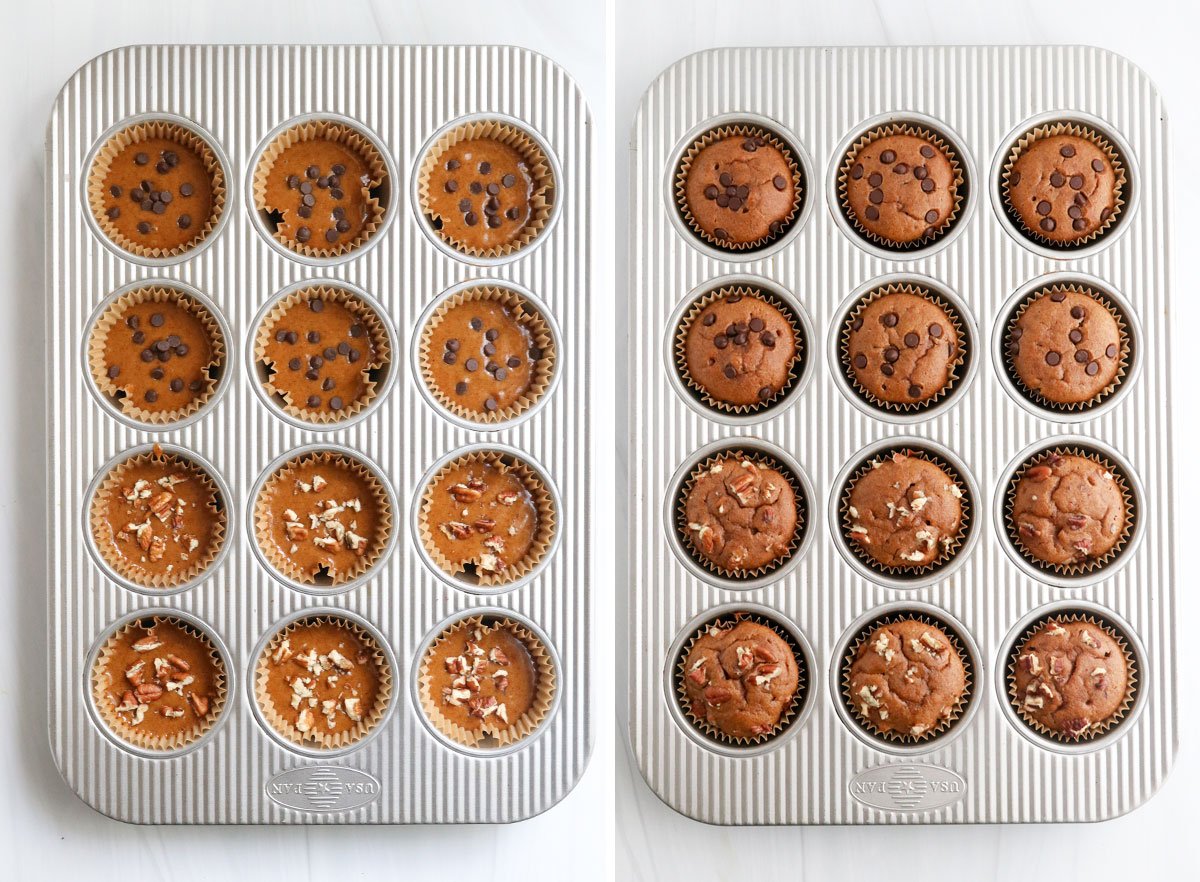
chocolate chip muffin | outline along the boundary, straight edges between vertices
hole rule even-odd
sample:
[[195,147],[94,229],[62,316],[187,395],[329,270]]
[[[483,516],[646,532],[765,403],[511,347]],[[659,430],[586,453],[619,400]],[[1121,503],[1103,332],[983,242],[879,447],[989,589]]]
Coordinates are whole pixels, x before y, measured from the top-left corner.
[[1125,173],[1111,146],[1097,133],[1079,126],[1057,125],[1038,129],[1023,138],[1010,155],[1002,185],[1005,202],[1022,229],[1037,239],[1055,246],[1071,246],[1086,242],[1107,228],[1121,207]]
[[681,687],[686,712],[697,723],[730,740],[753,741],[777,732],[794,712],[800,688],[800,673],[794,650],[774,629],[754,621],[737,619],[707,625],[688,647],[681,662]]
[[752,459],[737,453],[728,453],[711,459],[690,476],[684,495],[681,528],[686,544],[702,562],[720,572],[737,576],[754,574],[782,563],[793,552],[801,524],[801,511],[792,482],[780,469],[762,460]]
[[964,355],[958,317],[950,313],[949,307],[922,290],[906,286],[873,293],[851,313],[843,339],[842,358],[853,384],[875,404],[907,407],[932,402],[948,390],[955,380]]
[[1128,342],[1116,314],[1094,293],[1076,285],[1039,292],[1021,308],[1009,327],[1005,351],[1008,364],[1020,385],[1038,400],[1060,406],[1079,405],[1095,401],[1118,382],[1126,355]]
[[1022,718],[1039,731],[1062,740],[1081,741],[1102,733],[1126,715],[1136,675],[1130,658],[1116,632],[1095,621],[1071,616],[1056,616],[1035,626],[1015,652],[1010,671],[1010,697]]
[[901,616],[889,622],[876,625],[860,642],[848,661],[845,690],[846,699],[862,723],[889,739],[918,740],[934,736],[959,715],[968,690],[969,678],[958,643],[939,627],[915,617]]
[[707,133],[693,145],[682,163],[678,178],[677,192],[684,218],[695,231],[718,246],[738,250],[759,247],[781,234],[797,215],[800,197],[799,166],[784,143],[771,133],[751,127],[736,126]]
[[948,230],[957,214],[964,184],[961,169],[954,155],[944,141],[929,131],[909,126],[888,126],[869,133],[854,146],[843,163],[840,187],[843,208],[853,225],[868,238],[888,246],[910,247],[926,243]]
[[1034,458],[1019,474],[1009,493],[1009,521],[1014,539],[1022,553],[1036,563],[1069,570],[1091,565],[1104,560],[1124,543],[1131,517],[1124,480],[1109,467],[1089,456],[1051,451]]
[[686,318],[677,355],[684,378],[710,402],[723,409],[744,410],[761,406],[773,401],[794,382],[799,356],[799,337],[794,320],[781,306],[756,291],[740,288],[717,293],[713,299]]
[[852,479],[844,504],[843,519],[848,538],[861,554],[883,568],[902,571],[920,571],[936,565],[951,554],[963,536],[966,520],[963,491],[958,481],[941,466],[918,452],[894,452],[876,457]]

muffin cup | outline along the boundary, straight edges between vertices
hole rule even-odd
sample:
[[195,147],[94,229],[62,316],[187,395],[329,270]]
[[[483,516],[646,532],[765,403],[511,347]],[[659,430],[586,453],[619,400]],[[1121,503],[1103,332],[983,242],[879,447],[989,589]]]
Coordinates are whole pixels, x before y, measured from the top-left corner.
[[[533,733],[547,717],[552,706],[557,684],[556,671],[548,649],[534,633],[517,620],[488,615],[465,618],[448,627],[431,643],[422,659],[418,676],[420,705],[427,718],[436,730],[454,742],[469,747],[476,747],[489,738],[495,739],[498,747],[504,747],[524,739]],[[469,628],[484,634],[490,631],[508,630],[525,645],[538,672],[538,681],[533,702],[528,710],[502,730],[490,731],[473,731],[460,726],[444,716],[432,694],[432,674],[430,666],[438,648],[449,636]],[[489,623],[484,620],[497,619]]]
[[[838,201],[845,217],[855,231],[872,243],[887,249],[898,251],[910,251],[925,247],[949,233],[960,215],[966,194],[966,180],[964,168],[952,146],[940,133],[928,127],[910,123],[893,123],[871,129],[858,138],[847,152],[838,170],[837,185]],[[909,135],[927,140],[944,153],[954,169],[955,202],[950,212],[936,230],[918,239],[907,242],[897,242],[879,235],[860,223],[849,202],[848,185],[850,171],[854,165],[859,152],[880,138],[895,135]]]
[[[971,656],[955,629],[931,615],[918,611],[898,610],[873,619],[865,624],[848,646],[842,662],[840,695],[853,720],[874,737],[889,743],[903,745],[915,745],[927,742],[948,732],[964,714],[972,698],[974,686],[974,669]],[[939,630],[947,636],[963,664],[965,674],[963,692],[950,715],[937,725],[918,736],[879,729],[868,717],[863,716],[850,691],[851,679],[851,667],[861,646],[875,629],[900,621],[915,620]]]
[[[1125,165],[1120,154],[1113,143],[1093,128],[1077,123],[1059,122],[1035,127],[1021,136],[1009,151],[1001,171],[1000,189],[1003,203],[1015,228],[1028,238],[1044,246],[1058,250],[1069,250],[1089,245],[1113,227],[1122,211],[1124,204],[1124,187],[1127,181]],[[1115,177],[1114,196],[1114,208],[1106,222],[1086,237],[1066,242],[1053,240],[1028,227],[1012,205],[1009,182],[1013,167],[1021,152],[1037,140],[1058,135],[1069,135],[1090,140],[1104,152],[1112,165]]]
[[[721,288],[703,295],[688,308],[677,329],[674,350],[675,367],[686,386],[707,406],[721,412],[745,416],[763,412],[783,400],[795,387],[800,376],[800,368],[806,356],[805,349],[806,341],[803,328],[790,306],[779,298],[763,290],[745,285],[735,285]],[[687,367],[686,346],[689,331],[698,316],[710,305],[729,296],[758,299],[775,308],[786,317],[793,332],[796,350],[786,381],[779,391],[766,400],[750,405],[734,405],[714,397],[693,377]]]
[[[675,664],[673,677],[676,695],[685,718],[706,736],[720,743],[740,747],[750,747],[760,745],[773,739],[783,733],[799,715],[807,699],[810,682],[807,660],[803,651],[791,634],[771,618],[755,612],[743,611],[720,616],[702,625],[680,650]],[[797,687],[790,706],[782,713],[779,721],[771,731],[753,738],[736,738],[722,732],[703,718],[693,713],[684,680],[687,672],[684,668],[686,660],[697,640],[715,630],[719,631],[731,629],[744,620],[769,628],[784,640],[793,653],[798,669]]]
[[[869,292],[859,299],[845,319],[839,342],[839,361],[853,390],[871,405],[885,411],[906,414],[918,413],[935,407],[954,391],[965,373],[964,367],[970,354],[971,340],[961,315],[955,306],[929,289],[913,283],[892,283]],[[910,294],[924,298],[942,310],[954,326],[959,343],[957,357],[951,364],[947,383],[934,395],[917,402],[891,402],[880,399],[859,383],[853,368],[849,347],[853,323],[870,304],[889,294]]]
[[[364,738],[378,726],[386,713],[391,700],[393,684],[391,667],[383,650],[371,634],[351,619],[332,614],[321,614],[297,619],[274,634],[266,644],[255,664],[254,692],[255,698],[265,722],[277,733],[289,742],[305,748],[316,747],[323,750],[335,750],[348,747]],[[349,629],[371,653],[378,675],[378,690],[374,704],[352,729],[339,733],[319,732],[319,727],[307,737],[277,711],[267,690],[272,667],[270,660],[279,644],[305,626],[314,623],[332,624]]]
[[[216,559],[226,539],[228,500],[222,500],[220,491],[211,476],[201,467],[182,455],[163,451],[156,446],[154,451],[143,452],[127,459],[115,466],[97,487],[90,506],[89,519],[96,547],[106,564],[124,579],[145,588],[171,589],[192,581],[208,569]],[[123,557],[112,555],[108,542],[99,541],[107,517],[105,512],[113,494],[119,492],[123,477],[129,469],[148,463],[156,459],[172,459],[204,487],[221,506],[216,509],[211,540],[206,547],[197,550],[198,554],[187,567],[168,574],[155,574],[147,581],[130,569]]]
[[[676,513],[676,528],[683,547],[697,564],[709,572],[728,580],[754,580],[770,574],[785,566],[798,553],[808,527],[807,518],[809,501],[799,477],[786,465],[765,453],[754,451],[746,451],[735,447],[714,452],[692,468],[677,494]],[[784,555],[778,559],[758,568],[732,570],[718,566],[703,555],[693,544],[686,513],[686,503],[696,480],[719,460],[728,457],[734,457],[741,461],[748,461],[777,471],[787,479],[793,491],[797,510],[797,519],[792,538]]]
[[[216,319],[204,305],[184,292],[168,287],[148,286],[129,291],[118,298],[100,315],[90,333],[87,353],[89,368],[94,382],[105,397],[117,404],[125,414],[134,420],[156,426],[164,426],[187,418],[202,408],[213,398],[219,383],[219,376],[213,376],[213,372],[224,369],[226,357],[226,342]],[[183,308],[201,321],[208,333],[212,356],[205,369],[204,387],[186,407],[169,411],[151,411],[143,409],[130,395],[121,395],[121,385],[108,377],[105,353],[109,335],[129,308],[143,303],[171,303]]]
[[[1009,699],[1018,717],[1038,734],[1057,743],[1068,744],[1080,744],[1095,740],[1110,731],[1129,716],[1136,699],[1139,686],[1137,675],[1137,660],[1124,634],[1118,629],[1092,614],[1080,612],[1058,612],[1039,617],[1024,630],[1014,645],[1007,664],[1005,679]],[[1016,677],[1016,664],[1027,643],[1038,629],[1051,621],[1066,622],[1086,622],[1105,632],[1116,641],[1125,658],[1128,672],[1127,690],[1121,707],[1108,719],[1074,736],[1048,728],[1031,716],[1025,713],[1023,697],[1017,692]]]
[[[1005,327],[1002,359],[1009,379],[1029,400],[1042,407],[1062,413],[1081,412],[1100,405],[1115,393],[1127,375],[1130,363],[1131,339],[1128,322],[1122,310],[1102,292],[1088,285],[1080,283],[1060,283],[1033,290],[1017,304]],[[1056,292],[1073,292],[1085,293],[1110,313],[1117,324],[1121,339],[1121,348],[1118,365],[1118,370],[1111,383],[1087,401],[1062,403],[1050,400],[1027,386],[1022,380],[1016,368],[1010,345],[1011,335],[1022,315],[1029,306],[1043,296],[1048,296]]]
[[[419,365],[425,386],[438,403],[459,418],[477,423],[494,424],[514,419],[534,405],[546,392],[553,378],[557,360],[555,341],[542,315],[515,292],[501,287],[484,285],[466,289],[446,298],[430,316],[419,338]],[[468,302],[490,302],[508,306],[516,320],[528,328],[535,344],[542,351],[542,357],[537,360],[532,374],[530,387],[507,407],[482,413],[462,407],[436,385],[431,370],[434,358],[431,348],[432,335],[447,313],[455,307]]]
[[557,527],[557,514],[552,494],[536,471],[521,459],[501,452],[473,451],[452,459],[430,477],[422,491],[418,527],[421,542],[431,561],[443,572],[451,576],[460,577],[467,572],[468,564],[450,561],[442,554],[434,540],[434,528],[429,522],[428,516],[433,503],[432,490],[447,471],[467,463],[491,465],[502,473],[516,475],[533,499],[538,521],[531,546],[522,560],[508,566],[504,576],[475,573],[474,580],[480,587],[500,587],[519,581],[534,570],[545,558],[553,544]]
[[317,576],[304,570],[287,558],[279,554],[271,534],[271,517],[269,501],[273,490],[283,482],[297,481],[295,469],[300,465],[314,462],[326,464],[332,469],[346,469],[362,479],[374,497],[379,513],[379,523],[373,536],[369,537],[367,553],[359,557],[353,568],[329,576],[329,587],[337,587],[354,581],[369,571],[377,564],[388,547],[393,526],[393,513],[387,492],[378,478],[364,463],[345,454],[333,451],[311,451],[302,453],[286,462],[264,481],[254,502],[254,528],[255,538],[264,557],[270,565],[286,577],[298,583],[309,585],[316,584]]
[[[314,297],[328,303],[335,303],[344,307],[363,323],[376,355],[375,361],[364,364],[362,371],[366,376],[364,393],[338,411],[313,410],[289,400],[284,392],[276,387],[268,376],[261,381],[272,397],[286,413],[310,423],[326,426],[351,419],[370,405],[377,397],[380,378],[370,376],[380,374],[391,362],[390,338],[379,315],[373,309],[351,292],[341,288],[322,285],[316,285],[294,291],[279,301],[265,316],[254,338],[254,356],[257,364],[265,370],[268,361],[266,349],[272,339],[275,326],[291,308]],[[282,366],[275,366],[277,372]]]
[[[1119,556],[1128,545],[1135,529],[1138,510],[1130,483],[1122,468],[1099,452],[1079,447],[1067,446],[1058,446],[1041,451],[1028,459],[1011,475],[1005,494],[1004,511],[1004,522],[1009,538],[1022,558],[1037,569],[1067,577],[1076,577],[1090,574],[1107,566]],[[1125,504],[1125,523],[1120,536],[1112,548],[1104,555],[1071,565],[1050,564],[1040,560],[1028,553],[1020,540],[1018,526],[1011,515],[1017,486],[1027,471],[1051,455],[1074,455],[1088,458],[1104,467],[1119,485]]]
[[[88,206],[94,220],[106,237],[124,250],[139,257],[157,259],[177,257],[196,247],[214,231],[226,208],[227,200],[225,172],[216,153],[205,139],[182,125],[166,121],[149,121],[130,126],[114,134],[98,150],[88,174],[86,186]],[[189,242],[169,249],[149,248],[123,235],[106,215],[104,204],[105,179],[117,155],[128,146],[159,138],[170,140],[200,157],[208,173],[212,189],[212,210]]]
[[266,200],[267,181],[275,162],[285,150],[303,142],[321,140],[337,142],[360,157],[366,165],[370,180],[362,189],[369,216],[354,238],[334,243],[333,247],[316,247],[282,236],[268,223],[272,237],[285,248],[310,258],[327,259],[341,256],[364,245],[381,228],[386,208],[372,192],[383,186],[389,176],[385,160],[371,139],[356,129],[344,123],[326,120],[313,120],[290,127],[272,140],[264,150],[255,167],[252,180],[252,192],[255,208],[266,215],[272,210]]
[[[805,198],[801,167],[791,147],[773,131],[757,125],[737,124],[721,126],[705,132],[692,143],[681,158],[675,181],[676,202],[679,211],[688,228],[706,243],[721,250],[738,252],[758,249],[778,239],[790,230],[800,213]],[[691,212],[686,195],[686,185],[693,161],[700,152],[714,142],[733,137],[760,137],[783,154],[790,166],[794,193],[794,202],[790,212],[781,220],[775,232],[753,242],[735,243],[714,237],[697,222]]]
[[[845,543],[859,561],[872,571],[899,580],[920,578],[946,566],[961,549],[971,529],[970,521],[973,503],[968,486],[956,468],[949,462],[931,450],[900,447],[900,448],[880,450],[853,471],[843,490],[838,506]],[[942,553],[932,562],[921,567],[901,568],[884,565],[863,550],[850,532],[851,520],[849,511],[851,494],[857,481],[874,468],[873,463],[896,454],[921,458],[937,466],[947,473],[959,489],[962,513],[959,530],[950,543],[944,545]]]
[[[108,728],[121,739],[140,749],[150,751],[173,751],[194,743],[213,728],[223,712],[228,693],[227,676],[223,659],[219,651],[205,633],[184,620],[168,615],[147,615],[129,622],[117,630],[108,638],[97,656],[91,676],[93,702],[97,712]],[[121,714],[117,713],[107,693],[114,685],[107,668],[121,639],[128,636],[149,618],[156,624],[168,624],[182,629],[202,640],[207,646],[216,671],[214,681],[216,693],[211,699],[208,714],[188,732],[179,733],[171,737],[151,736],[126,723]]]
[[[505,122],[486,120],[465,123],[446,131],[430,147],[421,161],[417,175],[417,194],[422,213],[428,220],[439,238],[458,251],[472,257],[489,259],[507,256],[527,247],[544,231],[550,219],[555,195],[555,183],[549,159],[537,141],[521,128]],[[429,209],[430,176],[446,150],[463,141],[485,139],[505,144],[520,154],[526,163],[533,185],[529,200],[530,218],[516,238],[509,242],[483,249],[458,241],[442,230],[442,217]]]

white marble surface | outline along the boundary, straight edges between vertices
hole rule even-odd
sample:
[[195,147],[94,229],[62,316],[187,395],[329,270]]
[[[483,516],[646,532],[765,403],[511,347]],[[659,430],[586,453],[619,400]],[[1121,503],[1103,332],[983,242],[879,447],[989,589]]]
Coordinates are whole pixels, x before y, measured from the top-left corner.
[[[547,814],[517,825],[491,828],[141,828],[122,825],[94,813],[70,793],[53,768],[46,740],[45,663],[44,409],[38,400],[45,378],[38,364],[44,345],[42,144],[45,122],[57,89],[76,67],[103,50],[129,43],[214,42],[374,42],[513,43],[541,51],[563,63],[591,97],[601,137],[605,137],[604,7],[598,3],[577,9],[553,0],[423,2],[275,0],[161,0],[45,0],[20,6],[6,2],[0,30],[0,141],[7,182],[7,210],[0,211],[0,328],[0,462],[5,463],[0,494],[0,878],[14,880],[253,879],[271,880],[509,878],[597,880],[610,875],[613,730],[606,710],[590,768],[575,791]],[[596,676],[597,708],[612,707],[611,676]],[[611,634],[611,605],[601,603],[597,634]],[[597,257],[597,292],[606,290],[608,262]],[[597,255],[607,254],[609,224],[599,223]],[[598,173],[609,187],[607,163]]]
[[[644,784],[629,753],[623,706],[618,708],[616,878],[623,880],[677,879],[746,881],[753,866],[775,877],[832,880],[919,878],[1102,880],[1174,878],[1195,873],[1189,846],[1196,815],[1190,797],[1200,783],[1200,769],[1193,751],[1197,690],[1185,662],[1181,667],[1183,745],[1173,773],[1160,793],[1141,809],[1124,818],[1102,824],[1004,827],[744,829],[708,827],[684,818],[660,803]],[[1147,1],[1134,4],[1101,0],[1074,4],[1020,0],[984,3],[965,0],[840,0],[836,2],[672,0],[650,4],[636,0],[616,0],[615,52],[617,59],[614,125],[621,148],[617,169],[617,206],[626,204],[628,134],[637,104],[647,84],[676,58],[713,46],[1034,43],[1078,43],[1099,45],[1123,53],[1145,68],[1163,92],[1173,127],[1179,252],[1188,253],[1185,225],[1190,216],[1189,165],[1195,164],[1200,118],[1195,100],[1194,39],[1200,30],[1197,4]],[[1200,310],[1185,260],[1179,262],[1175,295],[1180,329],[1196,324]],[[1181,468],[1181,536],[1187,536],[1196,525],[1197,469]],[[1200,420],[1181,394],[1176,416],[1180,439],[1195,438]],[[1185,627],[1196,625],[1197,595],[1184,584],[1179,591]],[[617,213],[617,278],[622,287],[627,276],[623,252],[627,229]],[[626,614],[618,599],[617,627]]]

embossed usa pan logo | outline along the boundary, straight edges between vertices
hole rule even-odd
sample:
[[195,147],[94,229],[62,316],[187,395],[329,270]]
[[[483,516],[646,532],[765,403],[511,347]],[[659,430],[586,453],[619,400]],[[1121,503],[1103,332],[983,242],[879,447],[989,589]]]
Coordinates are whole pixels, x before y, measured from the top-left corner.
[[887,811],[920,812],[938,809],[953,804],[964,797],[966,789],[965,781],[958,773],[943,767],[924,764],[899,763],[871,767],[860,772],[849,781],[849,793],[856,800],[870,807]]
[[380,794],[380,784],[374,777],[362,771],[347,767],[322,765],[298,767],[281,772],[267,782],[264,792],[275,802],[287,808],[300,811],[329,812],[352,810],[367,805]]

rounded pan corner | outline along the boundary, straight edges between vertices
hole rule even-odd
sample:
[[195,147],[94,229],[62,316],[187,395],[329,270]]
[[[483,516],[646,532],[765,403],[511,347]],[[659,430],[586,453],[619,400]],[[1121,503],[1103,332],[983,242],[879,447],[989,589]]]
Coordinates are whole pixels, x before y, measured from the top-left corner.
[[500,823],[507,824],[516,824],[531,820],[551,810],[557,806],[573,793],[584,775],[588,771],[594,750],[594,742],[592,736],[592,730],[589,725],[587,732],[587,736],[584,755],[581,763],[574,769],[574,776],[560,792],[556,793],[550,801],[527,813],[507,819]]
[[659,789],[651,779],[644,764],[642,755],[632,747],[632,721],[630,721],[627,731],[630,741],[627,745],[628,752],[633,756],[638,774],[646,788],[666,807],[675,813],[691,821],[713,827],[727,827],[732,825],[712,820],[692,813],[687,809],[673,803]]
[[90,799],[77,789],[69,779],[61,761],[62,757],[55,748],[52,730],[48,724],[47,729],[48,747],[54,769],[68,792],[86,807],[109,820],[131,826],[143,826],[145,823],[115,814]]
[[1162,91],[1155,79],[1144,67],[1127,56],[1110,48],[1089,43],[1075,44],[1084,49],[1102,54],[1118,61],[1128,66],[1142,78],[1150,89],[1161,108],[1163,125],[1169,125],[1169,113],[1164,101]]
[[1149,789],[1140,800],[1121,807],[1119,811],[1092,819],[1090,823],[1102,823],[1123,818],[1143,808],[1159,794],[1170,777],[1177,763],[1179,748],[1179,739],[1177,733],[1173,733],[1169,744],[1170,749],[1166,756],[1166,766],[1161,775],[1156,778]]
[[63,82],[55,94],[47,121],[44,144],[48,150],[51,144],[50,133],[50,128],[54,121],[63,101],[67,89],[72,85],[82,72],[98,63],[103,59],[133,49],[142,48],[148,45],[143,43],[129,43],[109,48],[93,55],[74,69]]

